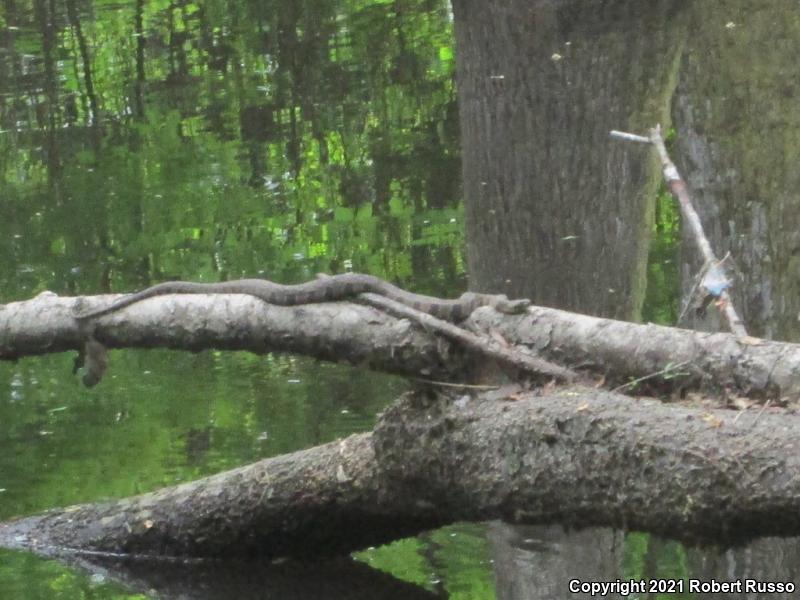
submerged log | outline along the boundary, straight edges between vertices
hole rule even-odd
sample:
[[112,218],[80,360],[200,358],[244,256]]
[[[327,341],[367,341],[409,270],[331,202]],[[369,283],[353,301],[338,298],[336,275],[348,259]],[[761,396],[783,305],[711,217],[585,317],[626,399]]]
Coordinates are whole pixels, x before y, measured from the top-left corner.
[[706,411],[635,400],[617,394],[576,387],[541,395],[526,392],[502,397],[443,397],[423,392],[406,395],[382,416],[373,433],[266,460],[201,480],[119,501],[70,507],[0,525],[0,544],[34,549],[58,547],[140,555],[201,556],[303,556],[345,553],[460,520],[502,519],[514,523],[544,524],[559,523],[574,527],[605,526],[649,531],[687,542],[739,543],[762,535],[800,535],[800,422],[796,415],[755,411],[738,417],[733,411]]

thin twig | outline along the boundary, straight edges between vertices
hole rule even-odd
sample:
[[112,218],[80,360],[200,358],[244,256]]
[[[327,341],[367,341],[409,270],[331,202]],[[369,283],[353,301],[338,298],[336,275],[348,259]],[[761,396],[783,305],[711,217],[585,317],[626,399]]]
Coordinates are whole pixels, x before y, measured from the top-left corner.
[[448,382],[433,380],[417,377],[409,377],[410,380],[425,384],[452,388],[481,390],[488,391],[496,390],[501,387],[498,385],[490,385],[472,384]]
[[764,412],[770,404],[771,402],[771,398],[768,398],[756,416],[752,424],[751,425],[751,429],[754,428],[759,419]]
[[673,365],[667,365],[664,369],[641,377],[616,387],[610,391],[615,392],[628,387],[633,386],[646,380],[651,379],[686,366],[690,362],[689,360]]
[[687,295],[684,305],[677,319],[677,323],[679,326],[693,301],[696,293],[705,275],[708,271],[711,265],[707,262],[701,269],[699,273],[695,276],[692,288]]

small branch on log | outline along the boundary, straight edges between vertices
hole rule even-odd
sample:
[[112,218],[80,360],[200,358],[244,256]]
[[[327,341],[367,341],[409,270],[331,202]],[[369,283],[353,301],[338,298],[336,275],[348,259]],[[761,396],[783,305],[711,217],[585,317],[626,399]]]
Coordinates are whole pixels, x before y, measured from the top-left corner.
[[681,375],[681,369],[685,367],[689,364],[687,360],[681,363],[668,365],[663,369],[637,378],[624,384],[619,385],[611,390],[613,392],[619,392],[623,390],[637,385],[651,379],[664,376],[669,374],[672,377]]
[[371,293],[362,293],[357,297],[363,302],[394,315],[412,320],[427,330],[436,332],[468,349],[475,354],[484,356],[496,361],[500,364],[539,378],[545,377],[562,382],[569,382],[577,379],[577,373],[546,360],[523,353],[513,348],[505,348],[487,335],[480,336],[460,327],[404,305],[382,295]]
[[201,480],[114,502],[75,506],[0,524],[0,545],[51,550],[55,547],[144,555],[191,556],[299,556],[341,554],[459,520],[501,519],[517,523],[623,527],[651,532],[687,542],[740,543],[763,535],[800,535],[800,418],[785,411],[740,417],[733,411],[689,409],[576,386],[541,395],[519,394],[492,402],[479,397],[409,394],[385,412],[373,432],[246,466]]
[[656,148],[662,165],[663,177],[673,197],[678,201],[684,221],[688,225],[697,246],[704,261],[704,268],[713,282],[706,285],[707,292],[718,299],[721,310],[727,321],[732,334],[744,339],[748,335],[727,291],[729,281],[722,266],[722,262],[717,259],[705,234],[699,216],[694,208],[689,194],[688,187],[670,158],[666,149],[659,125],[649,131],[649,138],[618,131],[612,131],[610,136],[630,141],[643,142],[646,138]]

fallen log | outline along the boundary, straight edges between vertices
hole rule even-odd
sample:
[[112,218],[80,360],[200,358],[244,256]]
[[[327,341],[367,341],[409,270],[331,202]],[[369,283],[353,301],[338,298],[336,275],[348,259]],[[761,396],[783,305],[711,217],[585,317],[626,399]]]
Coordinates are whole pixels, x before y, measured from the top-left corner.
[[[465,382],[476,371],[474,356],[459,345],[379,310],[347,302],[313,304],[291,307],[274,306],[245,295],[189,295],[157,297],[102,318],[95,324],[94,335],[108,348],[143,348],[162,347],[195,351],[211,348],[256,352],[292,352],[331,361],[346,362],[406,376]],[[602,377],[614,385],[645,377],[662,393],[700,389],[709,393],[774,399],[793,405],[800,397],[800,345],[788,343],[737,337],[731,334],[696,332],[682,329],[604,319],[535,306],[520,315],[501,314],[488,308],[477,309],[461,326],[477,334],[505,339],[510,346],[521,346],[554,363],[565,365]],[[86,337],[73,317],[75,299],[43,294],[32,300],[0,305],[0,360],[13,360],[24,356],[81,349]]]
[[[92,325],[92,335],[107,348],[168,348],[195,352],[207,349],[242,350],[260,354],[271,352],[291,352],[334,362],[348,362],[377,370],[407,375],[450,379],[466,362],[463,351],[456,345],[450,344],[411,325],[409,321],[394,318],[381,311],[348,302],[310,304],[290,307],[271,305],[251,296],[236,294],[164,296],[133,305],[122,311],[105,316]],[[55,352],[82,351],[87,333],[74,317],[75,298],[44,293],[30,300],[0,305],[0,361]],[[107,303],[121,295],[101,296],[98,301]]]
[[407,395],[387,410],[372,433],[270,459],[201,480],[118,501],[57,509],[0,525],[0,545],[41,549],[64,548],[150,556],[299,556],[341,554],[460,520],[502,519],[510,523],[561,524],[574,527],[603,526],[649,531],[686,542],[740,543],[763,535],[800,535],[800,422],[794,414],[753,411],[737,418],[735,411],[683,408],[575,386],[543,395],[521,393],[494,400],[466,396],[445,398],[423,392]]
[[708,333],[651,324],[637,324],[576,314],[556,309],[533,306],[525,314],[498,318],[489,312],[477,311],[472,315],[470,326],[482,331],[496,331],[511,344],[526,346],[548,360],[602,376],[614,387],[633,379],[646,378],[658,393],[684,392],[690,390],[729,397],[768,398],[794,407],[800,398],[800,344],[765,340],[726,333]]
[[[480,338],[469,331],[376,294],[360,294],[363,300],[382,309],[376,310],[347,302],[305,304],[294,306],[276,306],[245,294],[164,295],[138,303],[89,323],[75,319],[75,307],[86,303],[86,298],[61,298],[51,293],[44,293],[31,300],[0,305],[0,359],[15,360],[22,356],[76,349],[80,354],[75,366],[83,366],[85,357],[88,372],[83,381],[90,387],[99,382],[106,368],[106,347],[164,347],[197,351],[210,348],[248,350],[257,353],[283,351],[309,355],[329,361],[345,361],[408,376],[459,380],[472,370],[476,356],[490,359],[501,365],[537,378],[572,380],[577,376],[566,368],[502,345],[489,337]],[[123,296],[100,297],[99,304],[106,305]],[[421,325],[424,331],[410,325],[410,321]],[[88,303],[98,304],[97,296]]]

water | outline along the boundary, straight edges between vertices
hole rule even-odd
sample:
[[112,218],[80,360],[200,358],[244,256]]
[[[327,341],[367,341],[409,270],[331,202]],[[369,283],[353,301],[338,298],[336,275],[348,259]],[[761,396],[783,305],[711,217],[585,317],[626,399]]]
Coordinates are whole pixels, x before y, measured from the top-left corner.
[[[250,276],[292,283],[312,278],[316,272],[367,271],[423,292],[447,296],[466,287],[450,17],[445,3],[414,3],[402,14],[388,4],[211,2],[202,4],[36,2],[5,7],[0,68],[0,164],[4,184],[0,208],[1,302],[28,298],[46,289],[62,294],[126,291],[171,278],[207,281]],[[377,413],[407,386],[397,378],[296,357],[209,352],[194,354],[156,350],[112,352],[108,377],[99,387],[87,391],[71,374],[72,356],[53,355],[0,365],[0,519],[53,507],[139,493],[371,429]],[[4,552],[0,561],[0,597],[121,597],[119,584],[23,554]],[[410,559],[411,552],[375,550],[363,557],[432,589],[433,567]]]

